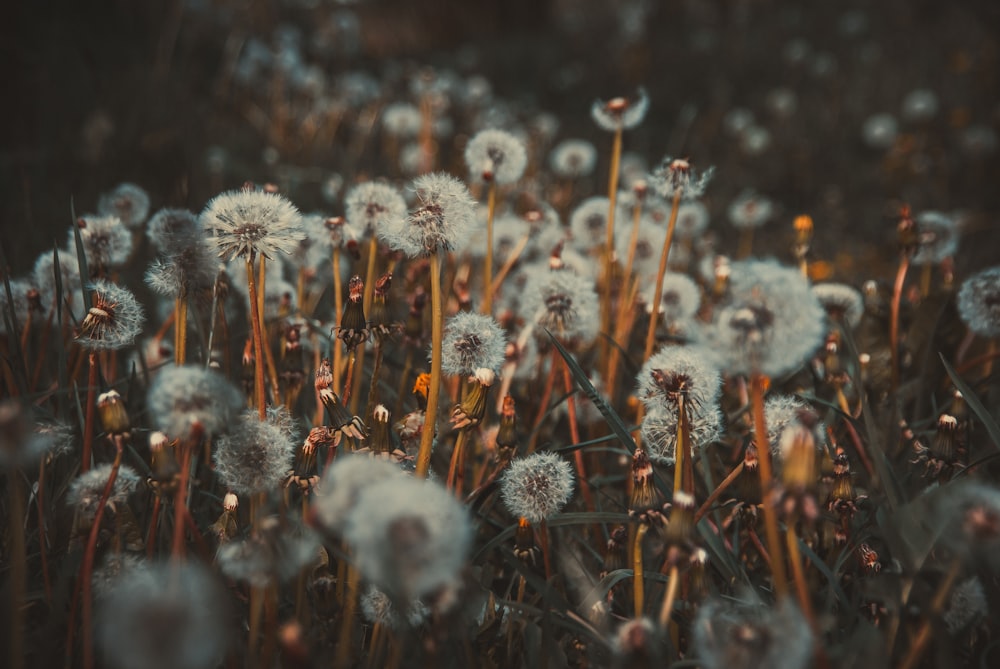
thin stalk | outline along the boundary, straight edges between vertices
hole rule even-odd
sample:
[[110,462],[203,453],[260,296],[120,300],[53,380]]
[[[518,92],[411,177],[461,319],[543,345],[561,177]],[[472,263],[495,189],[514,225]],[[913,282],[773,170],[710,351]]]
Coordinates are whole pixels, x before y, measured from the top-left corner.
[[671,618],[674,601],[675,601],[679,583],[679,569],[675,563],[670,569],[666,594],[662,603],[659,615],[659,626],[665,630]]
[[191,452],[194,446],[187,439],[179,441],[179,446],[181,450],[180,466],[177,489],[175,493],[174,502],[175,514],[171,555],[173,560],[180,561],[184,559],[185,550],[184,537],[184,514],[186,510],[186,502],[190,470]]
[[548,409],[548,404],[551,397],[558,371],[556,360],[552,359],[550,363],[550,369],[544,386],[542,395],[538,407],[538,411],[533,426],[532,434],[528,444],[527,453],[530,454],[534,452],[537,440],[540,433],[539,428],[545,417]]
[[147,559],[152,559],[153,557],[157,537],[159,516],[161,507],[161,499],[159,495],[155,496],[148,530],[146,548]]
[[467,434],[467,429],[462,428],[458,433],[452,453],[446,484],[446,488],[450,490],[455,490],[456,496],[461,500],[462,494],[460,487],[456,487],[457,472],[463,449],[465,445]]
[[672,202],[671,212],[668,223],[668,227],[660,259],[652,303],[654,307],[650,319],[645,342],[643,362],[649,359],[652,354],[655,343],[656,330],[659,320],[659,306],[662,300],[663,282],[666,272],[668,257],[675,230],[682,193],[682,189],[678,188],[675,192]]
[[816,623],[805,575],[798,543],[798,538],[794,526],[794,522],[788,522],[785,535],[796,592],[800,607],[802,611],[814,632],[817,631]]
[[[343,308],[343,292],[341,268],[341,248],[335,247],[332,254],[332,266],[334,286],[335,316],[335,324],[338,329],[341,325],[341,321]],[[336,392],[341,392],[341,388],[340,384],[342,363],[342,349],[337,343],[333,347],[334,360],[332,369],[334,377],[333,382],[333,387]]]
[[269,344],[265,320],[266,276],[265,270],[266,264],[266,258],[262,255],[259,260],[259,280],[258,295],[260,326],[260,330],[262,338],[262,345],[272,392],[272,399],[276,404],[279,400],[280,394],[276,367],[272,350]]
[[[617,325],[614,335],[615,342],[626,343],[629,339],[635,319],[635,307],[639,284],[637,280],[627,280],[628,284],[627,297],[622,301],[617,320]],[[607,378],[606,390],[610,398],[615,398],[619,365],[621,358],[621,349],[616,346],[611,348],[606,378]]]
[[178,295],[175,300],[175,311],[176,315],[175,324],[175,364],[178,366],[184,365],[186,359],[187,324],[188,304],[186,297]]
[[255,358],[254,373],[254,396],[259,418],[262,421],[266,419],[266,408],[264,384],[264,361],[260,307],[258,300],[256,283],[254,277],[254,253],[252,250],[246,260],[249,298],[251,310],[251,322],[253,333],[254,354]]
[[381,372],[383,357],[383,343],[377,339],[374,344],[373,363],[373,367],[364,418],[366,420],[372,416],[378,399],[378,390]]
[[[11,466],[7,471],[7,485],[9,498],[10,556],[9,576],[10,580],[9,592],[10,600],[10,657],[8,666],[12,669],[20,669],[24,666],[23,639],[24,610],[23,606],[27,576],[24,528],[24,496],[20,472]],[[44,545],[42,551],[44,557]]]
[[644,607],[644,569],[642,543],[644,537],[648,531],[649,527],[648,523],[641,521],[636,530],[634,538],[632,556],[634,584],[633,582],[634,617],[639,618],[643,615]]
[[899,323],[901,299],[906,276],[910,263],[910,254],[904,254],[901,258],[895,280],[891,305],[890,324],[891,372],[892,389],[893,395],[898,389],[900,379],[899,342]]
[[921,297],[925,298],[929,295],[930,291],[932,277],[933,265],[928,262],[921,267],[920,291]]
[[399,386],[397,390],[397,398],[394,415],[401,415],[406,389],[408,379],[412,366],[414,346],[406,346],[407,350],[403,368],[400,377]]
[[441,286],[441,263],[440,252],[436,251],[430,257],[430,272],[432,311],[432,347],[431,376],[424,425],[422,431],[415,472],[418,477],[426,478],[429,470],[439,401],[442,365],[443,320]]
[[87,383],[87,390],[81,466],[81,474],[89,471],[93,441],[94,420],[96,407],[96,394],[98,379],[97,355],[95,351],[89,351],[89,367]]
[[923,658],[923,651],[930,639],[933,627],[932,623],[943,611],[951,594],[954,583],[960,573],[961,561],[956,558],[952,563],[947,574],[939,586],[931,603],[930,609],[916,636],[910,646],[909,651],[900,665],[900,669],[914,669]]
[[46,457],[43,456],[40,461],[36,497],[36,505],[38,526],[40,555],[44,589],[46,602],[51,602],[52,596],[51,580],[49,574],[47,550],[47,534],[45,518],[45,501]]
[[544,518],[540,521],[538,534],[539,538],[539,542],[543,556],[543,562],[545,570],[546,582],[552,578],[552,573],[551,553],[549,528],[546,520]]
[[754,235],[754,229],[751,227],[746,227],[741,230],[739,245],[737,253],[737,259],[744,259],[750,256],[752,252],[753,239]]
[[[553,365],[557,364],[556,358],[558,355],[563,371],[564,387],[567,394],[567,409],[572,443],[577,444],[581,442],[576,412],[575,397],[573,383],[568,365],[558,354],[556,349],[553,349]],[[596,509],[591,488],[585,467],[583,449],[575,449],[574,454],[580,487],[584,498],[586,508],[591,512]]]
[[501,288],[503,282],[523,252],[530,240],[530,235],[524,235],[515,247],[509,254],[503,265],[493,279],[491,293],[494,298]]
[[771,554],[770,565],[773,577],[774,587],[778,600],[783,599],[788,593],[788,583],[779,539],[778,522],[773,497],[773,479],[770,448],[764,411],[763,390],[767,378],[760,374],[754,374],[751,380],[751,400],[753,411],[755,440],[757,445],[762,500],[767,546]]
[[[608,182],[608,196],[609,204],[606,229],[606,242],[603,254],[604,288],[604,293],[601,305],[601,332],[609,332],[612,310],[614,254],[614,236],[616,204],[622,147],[623,126],[619,123],[614,134]],[[602,338],[602,357],[606,361],[610,350],[608,341]]]
[[486,250],[484,262],[484,294],[481,309],[483,314],[488,315],[492,314],[493,289],[492,285],[494,221],[497,197],[497,188],[495,180],[490,179],[488,194],[487,229]]
[[745,461],[741,460],[739,463],[716,488],[698,509],[694,517],[694,524],[696,525],[718,499],[721,495],[738,477],[744,471]]
[[347,565],[347,582],[342,603],[342,619],[336,659],[334,666],[339,667],[345,667],[350,666],[352,636],[357,599],[357,594],[360,577],[358,570],[351,565]]

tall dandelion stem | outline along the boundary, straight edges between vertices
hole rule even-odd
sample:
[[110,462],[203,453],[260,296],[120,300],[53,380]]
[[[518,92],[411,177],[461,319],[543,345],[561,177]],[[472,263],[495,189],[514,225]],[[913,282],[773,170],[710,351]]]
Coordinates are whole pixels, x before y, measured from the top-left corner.
[[187,322],[188,303],[185,296],[177,295],[175,302],[175,364],[178,366],[185,364],[186,358]]
[[251,323],[253,330],[253,336],[255,363],[254,368],[254,396],[259,418],[262,421],[266,419],[266,408],[264,384],[264,367],[262,335],[261,331],[260,306],[257,295],[257,288],[254,276],[254,258],[255,254],[252,250],[246,259],[249,300],[251,309]]
[[276,367],[272,350],[268,342],[268,335],[265,320],[266,274],[266,257],[262,255],[259,259],[258,282],[258,313],[260,321],[260,330],[262,337],[262,344],[267,371],[272,393],[272,402],[279,403],[280,393]]
[[786,543],[789,553],[790,563],[797,596],[801,609],[812,628],[816,630],[816,623],[805,575],[798,543],[799,541],[794,526],[794,522],[789,521],[786,528]]
[[442,369],[443,319],[441,287],[441,252],[436,250],[430,256],[430,265],[432,340],[431,374],[424,425],[422,431],[415,472],[418,477],[426,478],[429,470],[440,392]]
[[788,593],[788,585],[779,537],[778,522],[773,497],[773,477],[770,447],[766,425],[763,392],[767,379],[762,374],[754,374],[751,380],[751,398],[753,415],[754,431],[757,447],[762,499],[767,547],[770,552],[770,562],[777,599],[781,601]]
[[891,377],[893,393],[898,389],[900,378],[899,342],[899,327],[901,300],[906,276],[910,263],[910,254],[904,254],[901,259],[896,274],[890,310],[890,325]]
[[662,298],[664,277],[665,277],[669,253],[675,231],[679,207],[683,192],[683,188],[677,188],[674,192],[666,236],[660,258],[652,303],[653,308],[647,332],[644,349],[643,362],[649,359],[654,349],[656,330],[659,319],[659,308]]
[[497,195],[497,188],[496,181],[491,179],[489,183],[488,192],[487,221],[486,228],[487,234],[484,264],[484,296],[481,309],[483,314],[488,315],[492,314],[493,288],[492,272],[493,268],[493,243],[494,223]]
[[668,579],[667,590],[660,609],[659,618],[659,623],[661,628],[666,629],[671,617],[674,601],[675,603],[679,582],[679,570],[676,564],[671,566]]
[[89,367],[87,383],[87,391],[81,467],[80,472],[84,473],[89,470],[92,450],[95,413],[96,407],[96,395],[98,379],[98,372],[97,355],[95,351],[91,351],[88,355],[89,359]]
[[[335,246],[332,252],[332,268],[334,287],[335,315],[335,324],[339,332],[343,309],[343,291],[341,269],[341,251],[339,246]],[[334,345],[333,386],[334,391],[343,393],[340,385],[342,361],[342,348],[338,345]]]
[[[609,204],[606,228],[606,242],[604,250],[604,297],[601,308],[601,332],[609,332],[612,310],[614,251],[614,242],[616,203],[622,147],[623,126],[619,123],[614,134],[608,182],[608,196]],[[610,350],[607,340],[602,340],[602,348],[606,358]]]
[[636,530],[633,543],[633,551],[632,556],[634,580],[633,590],[634,600],[634,617],[639,618],[643,615],[644,607],[644,568],[642,542],[649,528],[648,522],[641,522]]

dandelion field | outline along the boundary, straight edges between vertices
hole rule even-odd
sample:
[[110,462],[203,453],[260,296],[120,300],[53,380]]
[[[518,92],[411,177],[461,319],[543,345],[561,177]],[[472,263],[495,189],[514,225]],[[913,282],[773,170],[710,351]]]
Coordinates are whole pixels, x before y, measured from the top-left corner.
[[[941,59],[907,55],[894,26],[927,31],[933,12],[853,8],[815,15],[781,6],[697,7],[681,3],[542,3],[538,31],[515,34],[540,67],[529,75],[486,46],[456,45],[445,30],[477,17],[466,7],[423,34],[445,2],[393,16],[394,2],[327,3],[181,3],[159,28],[149,82],[173,87],[202,54],[211,96],[195,164],[176,181],[108,169],[113,124],[100,109],[82,123],[77,160],[110,180],[63,203],[54,243],[30,249],[7,222],[0,238],[0,546],[0,649],[6,667],[705,667],[988,667],[1000,662],[995,616],[1000,604],[1000,352],[1000,253],[996,241],[997,43],[988,9],[939,25]],[[761,88],[652,67],[667,54],[760,80]],[[514,2],[507,11],[479,9],[493,23],[524,21],[530,11]],[[607,53],[580,55],[607,24]],[[665,46],[653,33],[661,23],[684,44]],[[977,18],[986,19],[959,49],[956,35]],[[673,99],[690,82],[692,103]]]

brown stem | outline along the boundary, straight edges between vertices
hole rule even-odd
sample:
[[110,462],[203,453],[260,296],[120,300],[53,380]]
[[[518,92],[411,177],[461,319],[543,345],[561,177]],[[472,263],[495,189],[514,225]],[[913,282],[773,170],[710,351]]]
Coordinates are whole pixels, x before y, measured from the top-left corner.
[[94,421],[96,406],[96,394],[98,379],[97,355],[95,351],[89,351],[89,368],[88,375],[84,430],[82,452],[81,473],[87,472],[90,467],[91,454],[93,441]]
[[789,521],[786,527],[786,540],[797,597],[802,611],[814,632],[818,631],[810,597],[798,544],[798,538],[796,534],[793,522]]
[[193,446],[187,439],[179,441],[179,445],[181,449],[180,468],[177,487],[174,500],[175,514],[171,555],[173,560],[183,560],[185,551],[184,536],[184,514],[186,510],[186,500],[190,469],[191,453]]
[[774,491],[770,447],[768,440],[764,410],[763,390],[767,380],[765,376],[758,373],[753,375],[751,382],[751,401],[753,409],[754,427],[754,434],[757,446],[762,500],[767,546],[771,553],[770,563],[777,600],[783,599],[788,594],[788,583],[779,538],[778,523],[774,501]]
[[552,359],[549,372],[538,407],[538,411],[533,426],[532,434],[528,444],[527,453],[529,454],[534,452],[539,433],[539,428],[545,417],[548,409],[548,405],[554,386],[556,377],[558,372],[558,368],[556,360]]
[[892,392],[895,393],[898,389],[900,379],[899,340],[899,322],[902,293],[906,276],[910,263],[910,257],[907,253],[901,257],[895,280],[891,305],[890,322],[890,336]]
[[939,586],[931,603],[930,609],[916,636],[910,646],[909,651],[900,665],[900,669],[914,669],[923,657],[923,651],[930,639],[933,629],[932,623],[943,611],[950,595],[955,581],[960,574],[961,562],[957,557],[952,563],[947,574]]
[[492,311],[493,289],[492,285],[494,221],[497,197],[497,188],[495,180],[490,179],[488,193],[486,250],[484,261],[484,291],[481,309],[483,314],[490,315]]
[[491,292],[494,298],[499,291],[503,282],[523,252],[531,238],[530,235],[525,235],[520,239],[518,243],[510,253],[499,271],[493,279]]
[[745,461],[741,460],[738,464],[715,489],[698,509],[694,517],[694,524],[696,525],[718,499],[721,495],[738,477],[744,470]]
[[636,530],[634,538],[632,555],[634,584],[633,582],[633,590],[634,618],[640,618],[643,616],[644,606],[644,567],[642,543],[644,537],[648,531],[649,527],[648,523],[641,521]]
[[[339,331],[342,316],[343,306],[343,292],[341,270],[340,264],[341,260],[340,248],[336,247],[333,251],[332,259],[334,288],[335,310],[335,324]],[[334,344],[334,353],[333,372],[334,378],[332,386],[337,393],[342,390],[340,385],[342,362],[342,347],[338,344]]]
[[679,569],[675,563],[670,569],[666,594],[663,600],[659,616],[659,624],[662,629],[666,629],[672,614],[673,604],[676,598],[679,582]]
[[48,566],[47,547],[47,535],[44,504],[45,494],[46,464],[46,457],[42,456],[39,466],[38,484],[36,494],[36,504],[39,539],[39,546],[43,580],[46,602],[51,602],[52,592]]
[[253,334],[254,356],[254,395],[260,421],[266,420],[266,408],[264,384],[264,361],[262,331],[260,313],[260,306],[258,301],[256,284],[254,276],[254,251],[246,259],[249,301],[251,310],[251,322]]
[[442,370],[443,319],[441,287],[441,263],[440,252],[436,251],[430,255],[430,272],[432,307],[432,352],[430,385],[428,390],[427,407],[416,464],[415,475],[425,479],[429,471],[438,407]]
[[272,349],[270,345],[265,321],[266,275],[265,269],[266,265],[266,258],[262,255],[259,260],[259,279],[258,294],[260,329],[265,362],[272,393],[272,402],[279,403],[280,394],[277,371]]
[[158,528],[159,517],[161,506],[161,499],[159,495],[155,495],[147,536],[146,549],[147,559],[152,559],[155,550]]
[[647,332],[644,349],[643,362],[649,359],[652,354],[655,343],[655,336],[659,318],[659,306],[662,300],[663,282],[666,272],[668,257],[673,238],[677,220],[679,207],[682,195],[682,189],[678,188],[674,194],[667,232],[661,254],[652,302],[653,308]]
[[[568,365],[559,355],[562,366],[564,383],[564,387],[567,394],[567,409],[572,443],[577,444],[581,442],[577,419],[574,389]],[[583,453],[582,449],[575,449],[574,454],[576,467],[580,486],[584,499],[586,507],[589,511],[594,511],[596,508],[585,466]],[[553,349],[553,366],[556,362],[557,350]]]
[[458,433],[452,453],[446,484],[446,488],[450,490],[455,490],[457,497],[461,499],[462,492],[460,488],[456,490],[456,475],[462,451],[464,447],[467,435],[467,430],[463,428]]
[[[614,241],[616,206],[622,144],[623,127],[619,125],[616,129],[614,134],[608,183],[608,196],[609,204],[606,229],[606,242],[603,254],[604,286],[604,292],[601,304],[601,332],[609,332],[612,310],[614,254],[615,245]],[[606,364],[610,344],[602,338],[602,349],[603,357]]]

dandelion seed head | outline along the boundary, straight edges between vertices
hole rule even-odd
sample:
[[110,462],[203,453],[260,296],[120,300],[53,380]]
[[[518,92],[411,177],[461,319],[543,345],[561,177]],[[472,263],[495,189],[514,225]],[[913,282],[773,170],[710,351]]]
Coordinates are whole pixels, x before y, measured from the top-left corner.
[[[689,320],[697,313],[701,302],[701,292],[697,284],[687,275],[668,271],[663,277],[661,301],[659,310],[665,322],[670,325]],[[647,311],[651,313],[655,307],[651,303],[654,297],[654,285],[645,290],[645,300],[648,306]]]
[[814,409],[804,401],[791,395],[779,394],[769,394],[765,401],[764,411],[770,449],[773,458],[777,462],[782,459],[782,452],[781,445],[787,432],[799,426],[809,426],[813,431],[814,443],[818,449],[822,447],[826,440],[824,424],[820,422]]
[[170,255],[154,260],[146,272],[145,281],[152,290],[159,295],[172,298],[194,296],[201,292],[210,291],[214,286],[217,273],[217,262],[204,240],[196,239],[187,247],[176,247]]
[[165,208],[160,210],[150,219],[146,232],[147,237],[158,253],[169,256],[175,253],[180,249],[186,248],[203,239],[204,235],[200,219],[191,211],[184,209],[171,209]]
[[503,364],[506,345],[506,336],[504,330],[492,317],[469,312],[460,312],[449,319],[445,326],[444,339],[442,345],[442,369],[447,374],[466,376],[472,375],[477,369],[484,368],[497,374]]
[[148,391],[147,404],[154,425],[172,438],[191,439],[198,431],[208,435],[218,435],[224,433],[236,418],[245,403],[241,392],[223,376],[214,370],[207,370],[199,366],[187,365],[178,367],[168,367],[160,371]]
[[862,128],[862,137],[864,141],[870,148],[884,150],[890,148],[894,143],[898,134],[898,123],[892,115],[887,113],[880,113],[869,116],[864,122]]
[[702,196],[714,173],[714,167],[711,167],[698,174],[688,159],[672,158],[668,156],[664,158],[660,165],[650,177],[649,182],[656,192],[662,197],[671,199],[679,192],[682,199],[696,199]]
[[[670,408],[657,404],[650,407],[644,417],[641,429],[642,441],[647,447],[650,460],[659,464],[672,465],[676,460],[676,451],[678,435],[678,412],[675,406]],[[691,420],[688,427],[692,448],[699,448],[719,440],[722,436],[722,414],[718,404],[703,406],[696,411],[692,411]]]
[[915,123],[921,123],[933,119],[938,113],[940,106],[939,97],[930,89],[915,89],[906,95],[902,102],[901,115],[904,120]]
[[570,218],[570,227],[574,247],[583,253],[590,253],[606,240],[609,206],[609,198],[601,196],[595,196],[587,199],[577,206]]
[[[77,223],[89,269],[93,275],[123,266],[131,256],[133,249],[133,241],[131,233],[121,220],[115,216],[85,216]],[[76,243],[74,230],[71,228],[68,233],[67,249],[75,256]]]
[[832,321],[842,321],[848,328],[855,328],[859,324],[864,313],[864,302],[861,293],[853,287],[845,284],[832,282],[812,285],[812,292]]
[[349,455],[342,457],[338,457],[325,472],[318,487],[313,502],[313,508],[317,521],[324,530],[331,533],[342,533],[348,517],[355,508],[362,493],[369,487],[386,479],[395,480],[405,478],[404,472],[395,464],[380,458],[372,458],[362,455]]
[[398,226],[407,218],[407,207],[404,198],[397,189],[385,183],[375,181],[358,184],[347,193],[344,200],[346,220],[353,229],[363,231],[366,235],[381,234],[382,228]]
[[451,493],[435,482],[422,479],[394,478],[365,486],[347,519],[344,538],[353,551],[356,565],[364,577],[391,596],[407,601],[431,594],[452,583],[464,566],[472,538],[472,530],[466,509]]
[[[67,504],[75,508],[82,518],[92,520],[96,513],[98,505],[112,470],[111,463],[105,463],[92,468],[77,477],[70,485],[66,498]],[[130,467],[122,464],[119,469],[108,500],[108,504],[113,505],[125,503],[129,496],[136,488],[140,480],[138,474]]]
[[769,199],[758,194],[751,189],[746,189],[729,205],[728,212],[729,220],[736,229],[751,229],[760,227],[770,219],[773,214],[773,204]]
[[463,182],[445,173],[424,174],[415,179],[412,185],[417,197],[417,207],[406,217],[385,225],[379,233],[389,246],[411,257],[427,256],[442,250],[449,250],[460,247],[477,231],[476,203]]
[[556,454],[549,452],[537,452],[521,458],[515,458],[510,464],[500,480],[500,489],[503,501],[509,512],[517,518],[525,518],[532,523],[537,523],[558,513],[567,502],[572,494],[574,485],[574,477],[571,464]]
[[709,216],[707,207],[699,201],[688,201],[680,203],[678,210],[677,219],[675,225],[675,233],[679,239],[697,239],[707,230],[709,223]]
[[291,468],[297,442],[282,425],[271,420],[261,421],[255,412],[250,411],[243,414],[227,434],[216,441],[214,457],[216,472],[222,482],[239,495],[249,495],[273,489],[287,476]]
[[465,159],[471,178],[475,180],[494,181],[499,185],[508,185],[517,182],[522,176],[527,164],[527,155],[523,141],[510,133],[496,128],[479,131],[467,144],[465,150]]
[[56,282],[55,267],[58,265],[62,287],[62,295],[63,305],[68,305],[69,311],[78,315],[82,301],[81,280],[78,263],[75,255],[64,250],[56,251],[57,258],[53,257],[53,251],[43,252],[36,260],[32,273],[32,282],[38,289],[41,302],[46,311],[53,309],[56,298]]
[[119,669],[129,669],[142,666],[151,669],[210,669],[218,664],[225,654],[230,639],[224,624],[228,617],[222,589],[205,569],[192,562],[180,564],[159,565],[131,570],[125,574],[103,600],[97,612],[97,640],[107,666]]
[[93,298],[93,304],[81,323],[77,341],[83,346],[91,350],[117,350],[131,345],[141,330],[145,317],[141,307],[132,292],[123,287],[103,279],[98,279],[91,286]]
[[261,588],[286,582],[298,575],[302,569],[318,561],[320,546],[319,538],[310,530],[293,524],[282,526],[276,517],[268,517],[259,522],[257,529],[247,539],[225,543],[218,550],[216,559],[222,573],[228,577]]
[[1000,336],[1000,265],[979,272],[965,280],[962,284],[958,294],[957,304],[960,317],[971,331],[981,336],[991,338]]
[[293,252],[302,236],[299,211],[290,201],[280,194],[259,190],[244,189],[222,193],[210,201],[200,216],[204,230],[215,232],[212,241],[220,257],[227,261],[257,255],[271,259],[278,253],[288,254]]
[[917,227],[918,245],[917,250],[913,257],[912,262],[917,265],[941,263],[957,251],[959,239],[959,232],[954,220],[939,212],[933,211],[923,211],[914,218]]
[[982,583],[977,576],[973,576],[956,585],[950,597],[948,608],[943,617],[946,626],[950,634],[956,636],[967,627],[979,620],[983,619],[989,612],[989,606]]
[[362,596],[360,601],[362,613],[367,621],[373,624],[384,625],[396,632],[419,627],[430,617],[430,610],[421,600],[412,600],[404,610],[400,611],[389,596],[374,586],[369,586]]
[[813,650],[813,635],[806,617],[787,599],[776,608],[750,606],[726,600],[713,599],[702,604],[693,624],[692,633],[693,654],[705,669],[755,669],[759,667],[771,667],[777,669],[800,669],[809,665]]
[[382,113],[381,122],[383,130],[392,137],[403,139],[411,139],[417,137],[422,124],[422,117],[419,109],[411,103],[397,102],[386,106]]
[[150,208],[150,197],[144,189],[133,183],[121,183],[111,191],[102,195],[98,202],[98,213],[103,216],[116,216],[130,229],[136,229],[141,227],[148,217]]
[[645,89],[640,87],[634,98],[617,97],[606,101],[595,100],[591,107],[591,116],[595,123],[602,129],[610,132],[614,132],[620,129],[630,129],[642,122],[649,108],[649,99]]
[[[547,329],[560,339],[588,343],[597,336],[598,324],[598,300],[593,281],[580,276],[569,270],[563,269],[554,271],[546,270],[535,273],[529,280],[523,302],[525,317],[534,320],[539,327]],[[543,331],[539,331],[539,336],[547,337]]]
[[579,139],[568,139],[561,142],[553,148],[549,155],[549,165],[557,177],[571,179],[589,176],[593,173],[597,158],[597,150],[591,142]]

